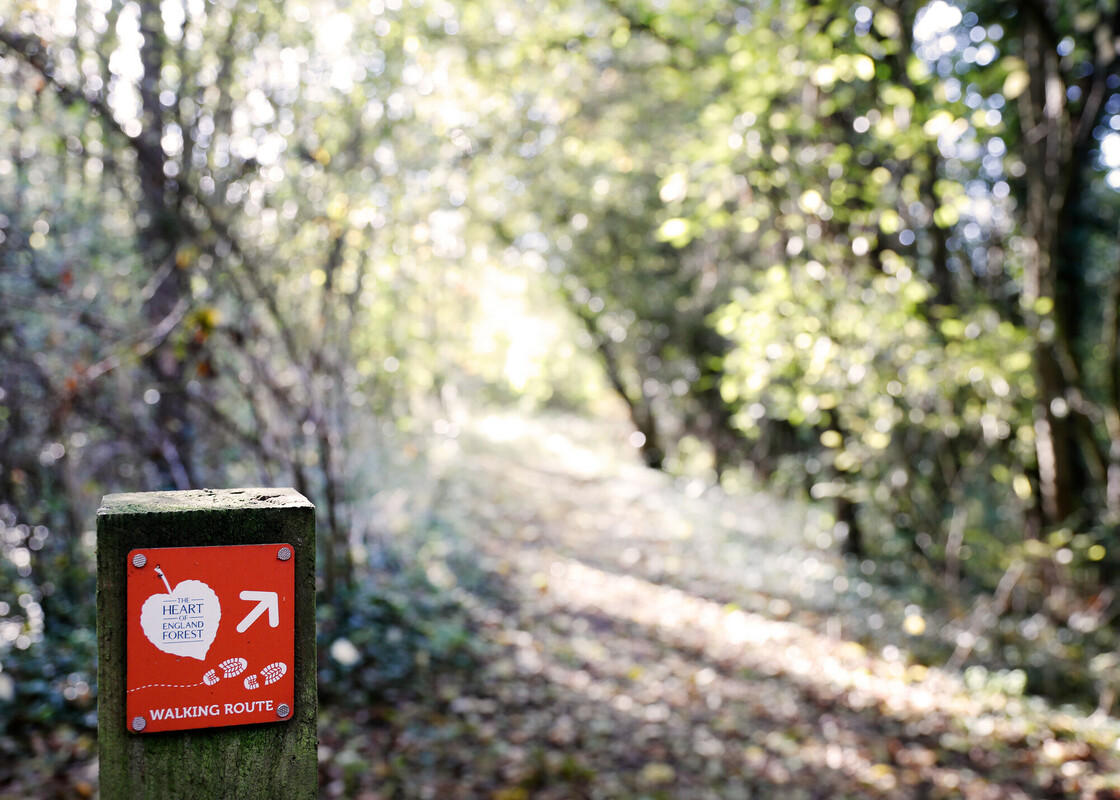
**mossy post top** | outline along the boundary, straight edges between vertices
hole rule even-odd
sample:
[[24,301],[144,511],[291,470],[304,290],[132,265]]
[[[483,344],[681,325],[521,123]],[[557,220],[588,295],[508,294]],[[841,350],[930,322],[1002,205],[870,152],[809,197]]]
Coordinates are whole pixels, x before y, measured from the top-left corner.
[[241,489],[210,489],[108,494],[103,499],[97,515],[172,513],[187,511],[227,510],[254,508],[293,508],[298,507],[313,508],[312,504],[301,494],[290,488],[245,488]]
[[[312,798],[317,796],[317,701],[315,659],[315,510],[309,500],[290,488],[247,488],[112,494],[104,497],[97,515],[97,585],[100,778],[102,798]],[[128,669],[143,660],[168,661],[167,670],[182,669],[203,695],[213,689],[214,697],[178,702],[172,697],[181,687],[159,690],[156,682],[129,688]],[[270,656],[258,664],[253,639],[274,633],[281,624],[289,639],[282,656]],[[154,622],[129,605],[129,595],[138,586],[154,598],[173,598],[151,610],[171,617]],[[234,633],[241,651],[219,654],[213,639],[196,648],[184,643],[198,626],[206,639],[213,624],[219,643]],[[198,714],[238,714],[242,721],[263,710],[270,712],[247,725],[227,718],[223,727],[175,728],[195,724]],[[175,612],[176,583],[195,590],[192,595],[200,622]],[[268,583],[265,569],[255,563],[263,554],[286,570],[283,584]],[[129,720],[128,701],[146,693],[144,721]],[[268,707],[268,693],[286,686],[280,713]],[[220,615],[209,617],[210,587],[215,587]],[[237,682],[238,697],[219,697],[218,691]],[[235,591],[219,588],[228,574],[237,575]],[[191,560],[190,553],[227,565],[219,567]],[[164,628],[185,641],[166,643]],[[157,569],[161,559],[175,571]]]
[[109,494],[103,497],[98,513],[98,549],[112,543],[127,547],[192,546],[268,543],[278,541],[282,530],[302,536],[303,521],[311,519],[312,525],[307,535],[314,536],[314,506],[303,495],[290,488],[247,488],[243,489],[210,489]]

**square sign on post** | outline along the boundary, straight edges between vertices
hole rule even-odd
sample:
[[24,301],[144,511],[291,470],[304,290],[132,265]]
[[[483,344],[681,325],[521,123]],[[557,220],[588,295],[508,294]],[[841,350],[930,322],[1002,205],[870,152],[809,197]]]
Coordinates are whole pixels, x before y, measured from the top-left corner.
[[292,545],[280,543],[220,546],[136,548],[127,555],[127,610],[126,727],[136,734],[290,720],[294,701],[294,562]]
[[287,488],[257,487],[115,494],[105,496],[97,515],[97,638],[99,783],[102,800],[221,800],[315,800],[318,796],[314,506],[298,492]]

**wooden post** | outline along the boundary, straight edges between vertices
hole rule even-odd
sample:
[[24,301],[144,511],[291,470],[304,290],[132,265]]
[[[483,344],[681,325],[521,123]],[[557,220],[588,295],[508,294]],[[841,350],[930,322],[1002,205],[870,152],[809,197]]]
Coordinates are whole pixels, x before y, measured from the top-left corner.
[[[315,522],[313,505],[292,489],[244,489],[118,494],[105,496],[97,517],[98,728],[100,756],[100,796],[105,800],[176,800],[317,798],[317,715],[315,589]],[[221,622],[214,621],[209,642],[190,652],[156,642],[147,619],[140,634],[136,597],[171,598],[173,583],[188,584],[196,596],[221,597]],[[138,658],[148,670],[190,671],[202,700],[144,701],[156,711],[131,717],[127,705],[137,677],[125,675],[130,666],[138,673]],[[284,569],[290,592],[214,593],[193,574],[165,574],[158,565],[182,564],[187,553],[202,554],[214,564],[233,557],[247,561],[242,568],[223,569],[230,585],[259,590],[265,573]],[[258,641],[286,634],[292,658],[254,658]],[[236,689],[247,698],[263,698],[282,687],[292,703],[264,701],[218,703]],[[237,659],[221,653],[212,640],[217,632],[226,637],[239,633]],[[167,690],[152,690],[141,686],[152,697],[181,698],[187,690],[177,685]],[[266,571],[254,568],[248,555],[267,552],[272,562]],[[243,712],[254,707],[268,712],[263,723]],[[217,717],[222,708],[243,716]],[[191,568],[177,565],[176,572],[189,573]],[[285,626],[294,626],[294,643]],[[193,719],[211,713],[214,719]],[[130,662],[127,648],[135,648]]]

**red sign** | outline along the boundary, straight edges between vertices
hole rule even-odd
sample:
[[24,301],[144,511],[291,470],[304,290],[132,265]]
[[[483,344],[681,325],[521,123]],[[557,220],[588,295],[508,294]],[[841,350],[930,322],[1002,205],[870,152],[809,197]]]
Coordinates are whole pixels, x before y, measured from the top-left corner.
[[290,720],[294,696],[294,548],[285,544],[133,549],[129,554],[127,569],[127,678],[126,727],[133,732],[169,731]]

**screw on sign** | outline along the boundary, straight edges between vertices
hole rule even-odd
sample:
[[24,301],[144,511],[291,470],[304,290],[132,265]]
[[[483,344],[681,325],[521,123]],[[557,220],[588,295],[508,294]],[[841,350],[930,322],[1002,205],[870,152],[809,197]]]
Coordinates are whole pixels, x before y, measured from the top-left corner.
[[126,727],[135,734],[288,720],[294,697],[294,562],[290,545],[274,544],[142,549],[130,552],[127,582],[127,674]]

